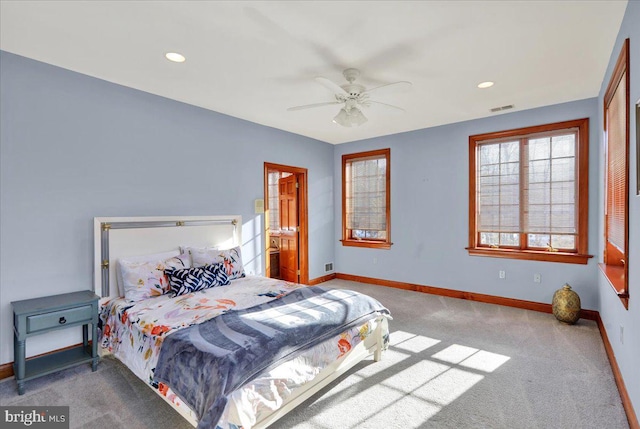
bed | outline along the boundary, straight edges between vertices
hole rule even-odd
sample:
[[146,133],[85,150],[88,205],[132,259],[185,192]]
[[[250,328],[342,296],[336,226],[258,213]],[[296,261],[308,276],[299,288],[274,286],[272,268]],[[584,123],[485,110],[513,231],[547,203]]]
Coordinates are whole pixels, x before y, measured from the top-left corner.
[[[388,345],[388,311],[376,300],[352,291],[302,285],[258,276],[249,276],[242,270],[241,247],[241,216],[199,216],[195,217],[94,218],[95,248],[95,290],[101,297],[99,329],[101,355],[111,354],[125,365],[193,425],[200,428],[243,429],[267,427],[362,360],[371,357],[377,362]],[[160,265],[171,284],[161,286],[177,295],[143,287],[133,290],[140,266],[145,266],[150,255],[159,260],[166,257],[166,265]],[[183,289],[177,274],[203,271],[205,277],[214,278],[224,284],[195,290]],[[215,253],[217,264],[200,265]],[[296,338],[294,347],[289,340],[276,347],[279,340]],[[328,317],[340,319],[334,323]],[[183,262],[191,266],[182,268]]]

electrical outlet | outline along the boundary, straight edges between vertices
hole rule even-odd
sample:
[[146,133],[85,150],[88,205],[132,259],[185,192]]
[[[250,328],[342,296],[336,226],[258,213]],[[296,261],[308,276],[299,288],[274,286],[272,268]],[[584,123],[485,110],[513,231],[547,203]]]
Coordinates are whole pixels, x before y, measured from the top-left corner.
[[620,343],[623,344],[624,344],[624,328],[621,324],[620,326]]
[[506,277],[506,272],[504,270],[500,270],[499,273],[499,278],[501,279],[505,279]]
[[534,282],[537,283],[541,283],[541,274],[534,274]]

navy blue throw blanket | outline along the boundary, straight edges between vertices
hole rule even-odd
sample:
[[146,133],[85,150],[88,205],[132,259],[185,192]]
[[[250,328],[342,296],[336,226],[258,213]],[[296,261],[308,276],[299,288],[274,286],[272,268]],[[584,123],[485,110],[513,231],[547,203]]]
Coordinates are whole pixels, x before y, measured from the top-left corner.
[[263,372],[315,345],[363,322],[374,313],[389,314],[388,310],[373,298],[350,290],[332,289],[317,286],[297,289],[281,298],[246,309],[228,312],[205,322],[175,332],[165,337],[154,374],[155,380],[166,384],[197,413],[199,420],[198,429],[215,428],[226,405],[230,393]]

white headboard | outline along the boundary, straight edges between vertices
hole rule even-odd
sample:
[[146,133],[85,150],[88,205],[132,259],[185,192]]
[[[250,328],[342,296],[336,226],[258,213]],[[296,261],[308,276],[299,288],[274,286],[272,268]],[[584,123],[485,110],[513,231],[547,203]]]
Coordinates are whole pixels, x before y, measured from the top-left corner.
[[117,260],[121,258],[166,252],[176,250],[181,246],[230,248],[241,244],[242,217],[238,215],[228,216],[179,216],[157,217],[94,217],[94,289],[96,294],[102,297],[111,297],[118,296],[117,278],[116,274]]

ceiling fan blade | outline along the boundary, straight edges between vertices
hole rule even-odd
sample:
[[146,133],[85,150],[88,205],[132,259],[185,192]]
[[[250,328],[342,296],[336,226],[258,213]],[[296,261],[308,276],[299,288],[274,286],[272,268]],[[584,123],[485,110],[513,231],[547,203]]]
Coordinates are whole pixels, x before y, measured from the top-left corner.
[[377,101],[372,100],[368,100],[368,103],[372,103],[385,106],[385,107],[392,108],[393,110],[405,113],[407,111],[406,110],[400,107],[393,105]]
[[364,91],[364,93],[370,93],[379,89],[384,88],[394,87],[394,89],[407,89],[411,87],[413,83],[406,81],[397,81],[399,82],[395,82],[382,85]]
[[317,103],[305,105],[297,106],[288,108],[287,111],[294,111],[323,106],[327,105],[331,105],[342,104],[342,102],[338,101],[334,101],[330,102],[327,102]]
[[[263,36],[275,43],[281,44],[286,43],[288,44],[295,43],[297,47],[305,52],[310,51],[318,56],[326,65],[331,66],[336,69],[344,69],[344,60],[332,51],[333,44],[323,45],[300,35],[291,33],[281,24],[277,23],[266,15],[268,9],[263,12],[252,6],[243,7],[244,15],[251,20],[264,32]],[[353,23],[343,32],[334,36],[335,41],[348,40],[352,32],[356,31],[358,27],[361,27],[366,20],[361,18],[358,23]],[[258,7],[262,8],[262,4]]]
[[315,79],[316,81],[330,90],[335,94],[347,94],[347,92],[341,87],[339,85],[328,79],[323,77],[316,77]]

